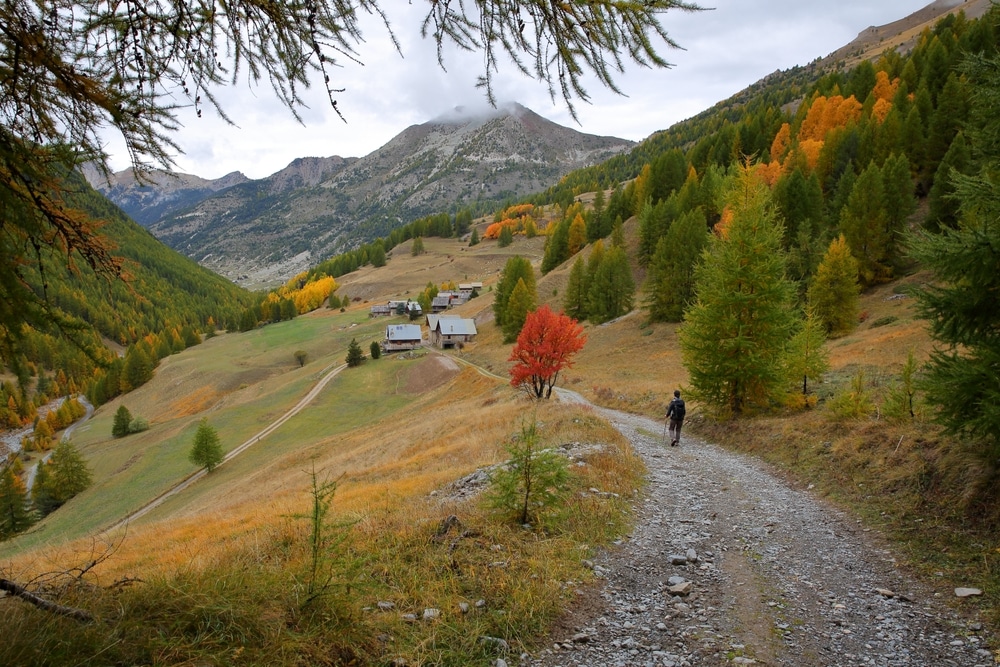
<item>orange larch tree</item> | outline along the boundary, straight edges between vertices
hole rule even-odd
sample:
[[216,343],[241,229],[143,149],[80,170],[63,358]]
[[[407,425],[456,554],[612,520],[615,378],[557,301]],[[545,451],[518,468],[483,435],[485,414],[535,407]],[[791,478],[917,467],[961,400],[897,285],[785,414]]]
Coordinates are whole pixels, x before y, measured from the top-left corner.
[[574,319],[562,313],[554,313],[546,304],[528,314],[509,359],[517,363],[510,369],[511,386],[522,388],[536,399],[549,398],[560,371],[573,365],[571,359],[582,348],[586,341],[582,326]]

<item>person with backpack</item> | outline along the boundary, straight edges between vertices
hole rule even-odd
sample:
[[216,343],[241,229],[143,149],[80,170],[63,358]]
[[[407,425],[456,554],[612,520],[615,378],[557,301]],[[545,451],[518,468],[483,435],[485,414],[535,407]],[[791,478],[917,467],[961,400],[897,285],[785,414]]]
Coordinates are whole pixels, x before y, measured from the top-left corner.
[[681,399],[679,390],[674,390],[674,397],[669,404],[666,414],[666,418],[669,419],[669,432],[671,440],[671,446],[678,446],[682,425],[686,412],[685,401]]

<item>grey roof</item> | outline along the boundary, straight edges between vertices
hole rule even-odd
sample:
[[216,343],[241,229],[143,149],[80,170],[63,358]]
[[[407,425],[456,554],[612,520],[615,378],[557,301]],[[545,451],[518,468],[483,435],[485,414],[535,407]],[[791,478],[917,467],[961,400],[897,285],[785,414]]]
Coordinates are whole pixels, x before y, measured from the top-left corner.
[[390,341],[405,341],[418,340],[422,338],[421,329],[419,325],[409,324],[398,324],[386,326],[386,339]]
[[427,314],[426,319],[429,329],[433,332],[437,327],[438,319],[460,319],[461,315],[441,313],[439,314]]
[[476,335],[477,332],[474,320],[462,318],[449,318],[445,319],[439,319],[436,329],[443,335]]

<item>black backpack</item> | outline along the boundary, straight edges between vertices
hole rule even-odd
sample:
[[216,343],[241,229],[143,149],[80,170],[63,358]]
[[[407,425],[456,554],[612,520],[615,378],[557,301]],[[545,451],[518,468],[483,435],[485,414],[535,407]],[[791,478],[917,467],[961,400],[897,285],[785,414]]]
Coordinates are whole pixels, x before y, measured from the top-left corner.
[[685,402],[681,398],[677,398],[672,401],[673,411],[671,417],[674,420],[681,421],[684,419],[686,412]]

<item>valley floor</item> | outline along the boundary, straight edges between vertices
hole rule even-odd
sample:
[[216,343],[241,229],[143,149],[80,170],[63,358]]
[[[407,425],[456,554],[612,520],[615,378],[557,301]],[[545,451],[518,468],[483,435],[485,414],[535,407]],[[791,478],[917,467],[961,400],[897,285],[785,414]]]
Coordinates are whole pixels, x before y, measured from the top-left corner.
[[[994,664],[982,624],[961,617],[930,590],[897,568],[888,547],[854,520],[806,492],[792,488],[753,459],[685,435],[681,447],[664,447],[661,422],[616,411],[599,409],[630,440],[649,468],[648,488],[636,501],[637,524],[632,534],[593,564],[604,585],[588,591],[551,633],[551,642],[529,662],[536,667],[656,665],[668,667],[732,664],[800,666],[983,666]],[[670,585],[691,589],[686,595],[670,593]]]

